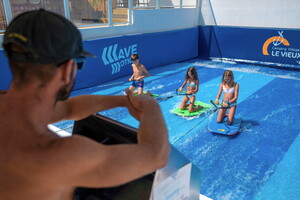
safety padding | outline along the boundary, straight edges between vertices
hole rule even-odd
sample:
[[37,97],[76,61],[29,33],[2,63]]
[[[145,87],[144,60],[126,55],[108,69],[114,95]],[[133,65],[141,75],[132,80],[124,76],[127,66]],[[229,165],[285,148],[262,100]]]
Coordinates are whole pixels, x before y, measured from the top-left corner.
[[234,27],[206,26],[199,26],[199,58],[225,58],[237,60],[254,61],[258,61],[258,64],[271,63],[275,66],[277,65],[284,68],[284,65],[296,65],[290,67],[299,68],[300,60],[300,45],[299,30],[291,29],[280,29],[258,28]]
[[[78,71],[74,90],[91,87],[103,83],[122,77],[131,75],[132,73],[130,55],[134,53],[138,53],[140,57],[140,61],[147,69],[151,69],[157,67],[193,58],[198,57],[198,27],[197,27],[187,29],[154,33],[129,35],[125,36],[114,37],[84,41],[84,48],[90,52],[97,56],[97,58],[88,58],[85,66],[83,70]],[[0,50],[0,58],[1,62],[0,75],[0,89],[8,89],[10,83],[12,78],[3,50]]]
[[148,70],[156,67],[194,58],[198,56],[198,27],[193,28],[173,31],[155,33],[132,35],[85,41],[84,44],[86,50],[96,55],[97,59],[88,59],[85,69],[78,73],[75,89],[90,87],[126,76],[130,76],[132,73],[130,55],[134,53],[139,53],[140,61]]
[[12,76],[11,71],[8,64],[8,61],[3,50],[0,50],[0,90],[6,90],[8,89],[12,79]]

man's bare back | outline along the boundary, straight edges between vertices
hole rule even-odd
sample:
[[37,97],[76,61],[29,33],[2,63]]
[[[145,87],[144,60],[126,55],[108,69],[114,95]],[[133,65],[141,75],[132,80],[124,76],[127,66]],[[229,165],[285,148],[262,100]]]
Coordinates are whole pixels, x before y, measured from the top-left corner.
[[[9,89],[0,95],[0,172],[1,182],[0,187],[1,199],[10,200],[20,199],[41,200],[72,200],[75,187],[105,187],[116,186],[128,182],[151,172],[166,165],[169,154],[169,147],[167,129],[159,106],[156,101],[147,95],[135,96],[127,89],[126,95],[116,96],[85,95],[68,98],[75,80],[78,65],[73,58],[87,52],[74,51],[71,58],[58,66],[61,49],[56,49],[51,57],[56,59],[47,64],[37,64],[33,58],[37,58],[39,63],[49,58],[37,53],[36,57],[26,56],[9,57],[14,77]],[[48,124],[64,120],[79,120],[98,112],[117,107],[126,107],[132,116],[140,121],[137,144],[112,145],[106,146],[81,136],[74,136],[62,138],[48,130]],[[42,41],[36,41],[37,38],[22,34],[32,27],[39,27],[39,24],[47,24],[43,16],[52,21],[50,29],[55,30],[61,28],[60,33],[67,29],[74,33],[74,37],[80,34],[74,25],[69,24],[65,19],[51,12],[40,10],[28,12],[20,18],[24,18],[23,24],[13,25],[18,22],[13,20],[7,29],[6,34],[14,32],[13,37],[18,35],[18,38],[10,38],[5,35],[4,40],[5,51],[17,51],[7,55],[21,54],[27,46],[21,47],[14,41],[20,38],[28,38],[32,44],[41,43],[48,38],[53,41],[51,32],[44,33]],[[81,50],[81,40],[71,38],[69,43],[65,41],[67,37],[60,36],[63,41],[56,41],[64,48],[69,47],[70,53],[74,50],[72,42],[76,41]],[[63,21],[64,27],[55,27],[55,20]],[[47,43],[54,48],[59,48],[51,43]],[[39,23],[29,27],[32,22]],[[13,31],[14,27],[22,28]],[[38,34],[43,30],[37,29]],[[43,52],[43,48],[36,52]],[[20,65],[23,69],[20,74]]]
[[[0,99],[1,104],[0,113],[8,113],[0,118],[1,136],[0,146],[1,146],[0,156],[2,165],[0,169],[1,177],[3,181],[0,187],[1,196],[5,199],[42,199],[48,200],[61,199],[71,199],[75,186],[96,187],[107,187],[121,184],[155,170],[152,164],[159,156],[164,150],[143,148],[139,148],[138,145],[120,145],[112,147],[107,147],[86,138],[80,136],[76,136],[61,138],[46,129],[47,121],[51,122],[48,116],[44,117],[36,114],[35,116],[39,116],[39,120],[31,116],[39,106],[30,106],[31,102],[24,102],[19,106],[14,107],[15,103],[20,103],[20,99],[12,101],[4,95]],[[138,161],[134,158],[144,155],[151,155],[145,151],[153,152],[152,156]],[[124,101],[126,97],[119,96],[120,100]],[[155,165],[160,167],[164,165],[157,163]],[[28,111],[28,107],[32,109],[32,112]],[[148,106],[152,109],[157,110],[152,106]],[[128,166],[123,164],[128,162]],[[144,166],[146,162],[149,166]],[[122,170],[117,167],[122,166]],[[125,175],[123,171],[127,172]]]

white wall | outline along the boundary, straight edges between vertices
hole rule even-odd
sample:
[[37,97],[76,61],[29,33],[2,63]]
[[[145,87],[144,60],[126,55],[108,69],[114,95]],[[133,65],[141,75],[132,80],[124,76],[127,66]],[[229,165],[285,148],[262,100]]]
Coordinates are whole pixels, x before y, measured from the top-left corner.
[[209,25],[232,26],[261,27],[280,28],[300,28],[300,22],[299,24],[300,14],[300,0],[200,0],[201,13],[199,19],[200,17],[200,25]]
[[[84,28],[80,28],[84,41],[85,40],[125,35],[141,33],[148,33],[189,28],[198,26],[199,22],[198,14],[199,12],[199,8],[178,8],[174,9],[144,9],[133,10],[133,25],[121,25],[109,27],[105,26]],[[0,34],[0,44],[2,44],[3,34]]]
[[[260,27],[283,28],[300,28],[300,0],[199,0],[199,4],[200,8],[186,8],[164,9],[139,9],[133,11],[133,25],[127,25],[107,27],[106,26],[80,29],[84,40],[132,34],[141,33],[147,33],[164,31],[181,29],[193,27],[200,25],[240,26],[247,27]],[[3,35],[0,35],[0,43],[2,43]]]
[[198,14],[199,8],[185,8],[179,9],[147,9],[143,10],[141,9],[133,11],[133,25],[127,25],[107,27],[84,28],[80,29],[84,40],[91,39],[108,37],[125,35],[141,33],[148,33],[165,31],[181,29],[194,27],[198,26],[199,22]]

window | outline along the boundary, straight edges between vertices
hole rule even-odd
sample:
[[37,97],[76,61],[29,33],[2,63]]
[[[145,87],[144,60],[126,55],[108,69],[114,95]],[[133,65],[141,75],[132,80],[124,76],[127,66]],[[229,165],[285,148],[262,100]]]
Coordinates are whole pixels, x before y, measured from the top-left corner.
[[182,0],[182,3],[183,7],[196,7],[197,1],[198,0]]
[[128,0],[112,0],[112,19],[113,23],[128,23]]
[[70,13],[70,17],[73,22],[77,25],[93,24],[95,23],[99,24],[100,23],[107,23],[108,21],[108,9],[107,0],[69,0]]
[[163,8],[170,8],[179,7],[180,5],[180,0],[160,0],[160,6]]
[[[69,19],[78,26],[104,25],[127,24],[131,24],[131,8],[138,9],[147,9],[170,8],[195,7],[197,0],[0,0],[0,30],[4,31],[8,24],[13,18],[22,13],[27,11],[36,10],[42,8],[46,9],[64,16]],[[129,5],[131,1],[132,5]]]
[[133,5],[131,6],[136,7],[145,7],[149,6],[153,5],[151,6],[156,6],[156,0],[132,0]]
[[26,11],[36,10],[40,8],[43,8],[62,15],[64,16],[64,4],[63,0],[10,0],[10,4],[12,15],[13,18],[22,13]]
[[0,30],[4,30],[6,27],[7,26],[6,19],[4,11],[3,3],[2,0],[0,2]]

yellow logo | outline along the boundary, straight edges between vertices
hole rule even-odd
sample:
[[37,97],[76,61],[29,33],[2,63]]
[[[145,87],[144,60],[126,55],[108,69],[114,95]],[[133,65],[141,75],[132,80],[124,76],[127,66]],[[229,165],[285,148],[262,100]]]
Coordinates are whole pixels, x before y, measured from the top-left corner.
[[17,38],[22,41],[25,42],[29,41],[27,40],[29,39],[24,36],[20,34],[16,33],[11,33],[7,36],[10,38],[12,37]]
[[263,55],[269,55],[268,48],[271,43],[276,47],[282,44],[285,46],[290,46],[290,44],[288,40],[283,37],[283,31],[278,31],[279,36],[275,36],[271,37],[265,41],[264,46],[263,44],[262,51]]
[[218,131],[225,132],[225,130],[223,129],[217,129]]

